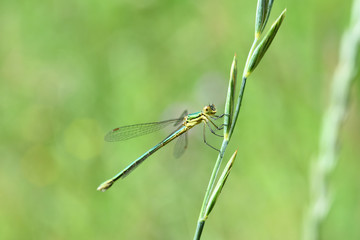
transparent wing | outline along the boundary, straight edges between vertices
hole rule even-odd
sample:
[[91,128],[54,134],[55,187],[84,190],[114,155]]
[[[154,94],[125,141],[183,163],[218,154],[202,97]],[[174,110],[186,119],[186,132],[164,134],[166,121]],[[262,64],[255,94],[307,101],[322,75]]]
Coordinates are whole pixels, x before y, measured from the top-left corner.
[[[173,154],[175,158],[179,158],[185,151],[187,147],[187,132],[180,136],[179,136],[177,140],[175,145]],[[188,111],[186,110],[182,113],[181,118],[183,118],[188,115]],[[177,122],[176,125],[178,125],[183,122]]]
[[182,123],[184,119],[184,117],[188,114],[185,110],[180,117],[176,119],[165,120],[165,121],[147,123],[130,125],[116,128],[107,133],[104,139],[109,142],[122,141],[141,136],[155,132],[160,130],[172,124],[176,126]]
[[148,134],[158,131],[167,126],[177,123],[180,119],[173,119],[169,120],[158,122],[147,123],[131,125],[116,128],[107,133],[105,137],[105,140],[110,142],[127,140],[132,138],[137,137]]
[[185,133],[178,137],[178,138],[175,145],[173,154],[175,158],[178,158],[183,155],[183,154],[187,148],[188,144],[188,135],[186,131]]
[[186,110],[179,116],[181,117],[179,117],[177,122],[175,122],[174,126],[176,126],[182,123],[184,119],[184,117],[188,115],[188,111]]

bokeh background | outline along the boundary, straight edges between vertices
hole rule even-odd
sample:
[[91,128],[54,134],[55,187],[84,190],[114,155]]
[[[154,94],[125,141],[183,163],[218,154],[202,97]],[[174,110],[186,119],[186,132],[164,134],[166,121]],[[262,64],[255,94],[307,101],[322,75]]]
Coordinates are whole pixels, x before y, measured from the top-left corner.
[[[163,138],[171,129],[125,142],[107,143],[102,140],[106,132],[118,126],[177,117],[186,109],[190,112],[199,111],[205,104],[214,103],[222,113],[231,62],[235,52],[238,57],[238,66],[241,74],[253,37],[256,0],[241,1],[237,0],[165,1],[156,0],[90,1],[79,0],[25,1],[1,0],[0,8],[0,239],[192,239],[201,204],[217,153],[202,142],[202,128],[193,129],[188,150],[179,160],[172,156],[174,143],[158,152],[128,177],[103,194],[95,190],[99,184],[116,173]],[[227,152],[226,159],[238,148],[239,153],[229,179],[219,200],[205,226],[203,239],[301,239],[304,213],[309,200],[309,167],[318,150],[318,139],[322,115],[328,100],[331,77],[337,62],[340,37],[349,21],[351,1],[275,1],[269,23],[273,21],[285,7],[288,11],[283,24],[265,57],[249,80],[236,130]],[[356,80],[352,90],[347,120],[342,130],[339,163],[329,180],[333,195],[333,205],[328,217],[321,227],[321,239],[360,239],[360,178],[359,85]],[[210,138],[210,142],[215,145],[220,144],[219,138]]]

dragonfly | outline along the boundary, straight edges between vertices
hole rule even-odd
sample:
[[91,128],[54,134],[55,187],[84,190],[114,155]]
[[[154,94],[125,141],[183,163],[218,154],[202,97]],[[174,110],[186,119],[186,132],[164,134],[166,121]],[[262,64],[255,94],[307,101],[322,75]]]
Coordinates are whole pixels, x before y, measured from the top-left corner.
[[213,135],[222,136],[216,133],[212,127],[214,127],[218,130],[222,130],[224,125],[218,126],[212,121],[223,117],[224,114],[217,116],[214,104],[211,104],[204,107],[201,111],[189,114],[185,110],[180,118],[167,120],[159,122],[145,123],[125,126],[116,128],[107,133],[105,137],[105,141],[111,142],[127,140],[136,137],[154,132],[172,124],[175,126],[180,125],[179,127],[163,140],[142,155],[113,177],[100,184],[100,186],[96,189],[104,192],[109,188],[118,180],[127,176],[149,157],[158,150],[177,138],[182,136],[177,142],[185,142],[184,147],[180,147],[180,150],[175,151],[175,156],[179,157],[183,152],[187,146],[187,140],[186,133],[195,126],[203,123],[203,138],[205,143],[212,148],[218,151],[220,151],[212,146],[206,141],[205,132],[205,126],[207,126]]

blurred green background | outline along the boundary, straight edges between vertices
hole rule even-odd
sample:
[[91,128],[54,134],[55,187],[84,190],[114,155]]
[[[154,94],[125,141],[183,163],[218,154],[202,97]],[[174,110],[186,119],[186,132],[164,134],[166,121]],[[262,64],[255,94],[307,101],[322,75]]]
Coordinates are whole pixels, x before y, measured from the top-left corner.
[[[256,1],[212,1],[159,1],[153,0],[125,1],[35,1],[2,0],[0,6],[0,239],[192,239],[203,197],[217,154],[202,142],[202,128],[194,129],[190,135],[190,145],[186,153],[178,160],[172,156],[173,144],[159,151],[127,178],[104,193],[95,190],[99,184],[120,170],[167,135],[165,131],[127,142],[107,143],[102,140],[105,133],[114,127],[135,123],[156,121],[179,116],[183,110],[198,111],[206,104],[214,103],[222,113],[231,62],[235,52],[238,56],[238,66],[241,73],[253,36]],[[322,114],[327,104],[332,73],[337,62],[340,37],[349,20],[351,1],[312,1],[275,1],[269,26],[285,7],[288,11],[283,25],[264,59],[249,80],[236,130],[227,152],[226,159],[238,148],[239,154],[220,199],[205,226],[203,239],[300,239],[304,212],[309,196],[309,167],[318,150],[318,138]],[[341,136],[342,145],[338,165],[330,180],[333,196],[333,206],[327,219],[321,227],[322,239],[360,239],[360,167],[359,96],[359,85],[356,81],[351,96],[350,109]],[[211,138],[212,144],[219,144],[219,139]]]

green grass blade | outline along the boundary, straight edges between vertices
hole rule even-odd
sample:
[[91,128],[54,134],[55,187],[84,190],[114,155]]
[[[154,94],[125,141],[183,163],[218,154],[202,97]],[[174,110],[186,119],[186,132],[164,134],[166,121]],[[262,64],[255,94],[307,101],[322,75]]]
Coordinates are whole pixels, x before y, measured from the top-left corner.
[[235,55],[232,64],[230,74],[230,78],[229,83],[228,90],[225,107],[224,126],[224,137],[225,139],[229,139],[229,134],[232,122],[234,109],[234,104],[235,92],[237,77],[237,62],[236,53]]
[[207,218],[210,213],[215,205],[218,198],[223,188],[230,173],[232,166],[237,154],[237,149],[231,157],[224,169],[215,187],[207,205],[205,213],[205,218]]
[[259,38],[261,34],[267,23],[268,19],[270,15],[271,9],[273,4],[273,0],[258,0],[256,15],[255,26],[255,38]]
[[270,45],[271,45],[272,41],[276,35],[277,32],[280,27],[283,20],[285,16],[286,10],[287,9],[285,9],[273,24],[271,28],[267,33],[263,39],[256,48],[253,53],[250,60],[248,65],[247,65],[245,73],[245,77],[247,77],[252,73],[259,63],[263,57]]

